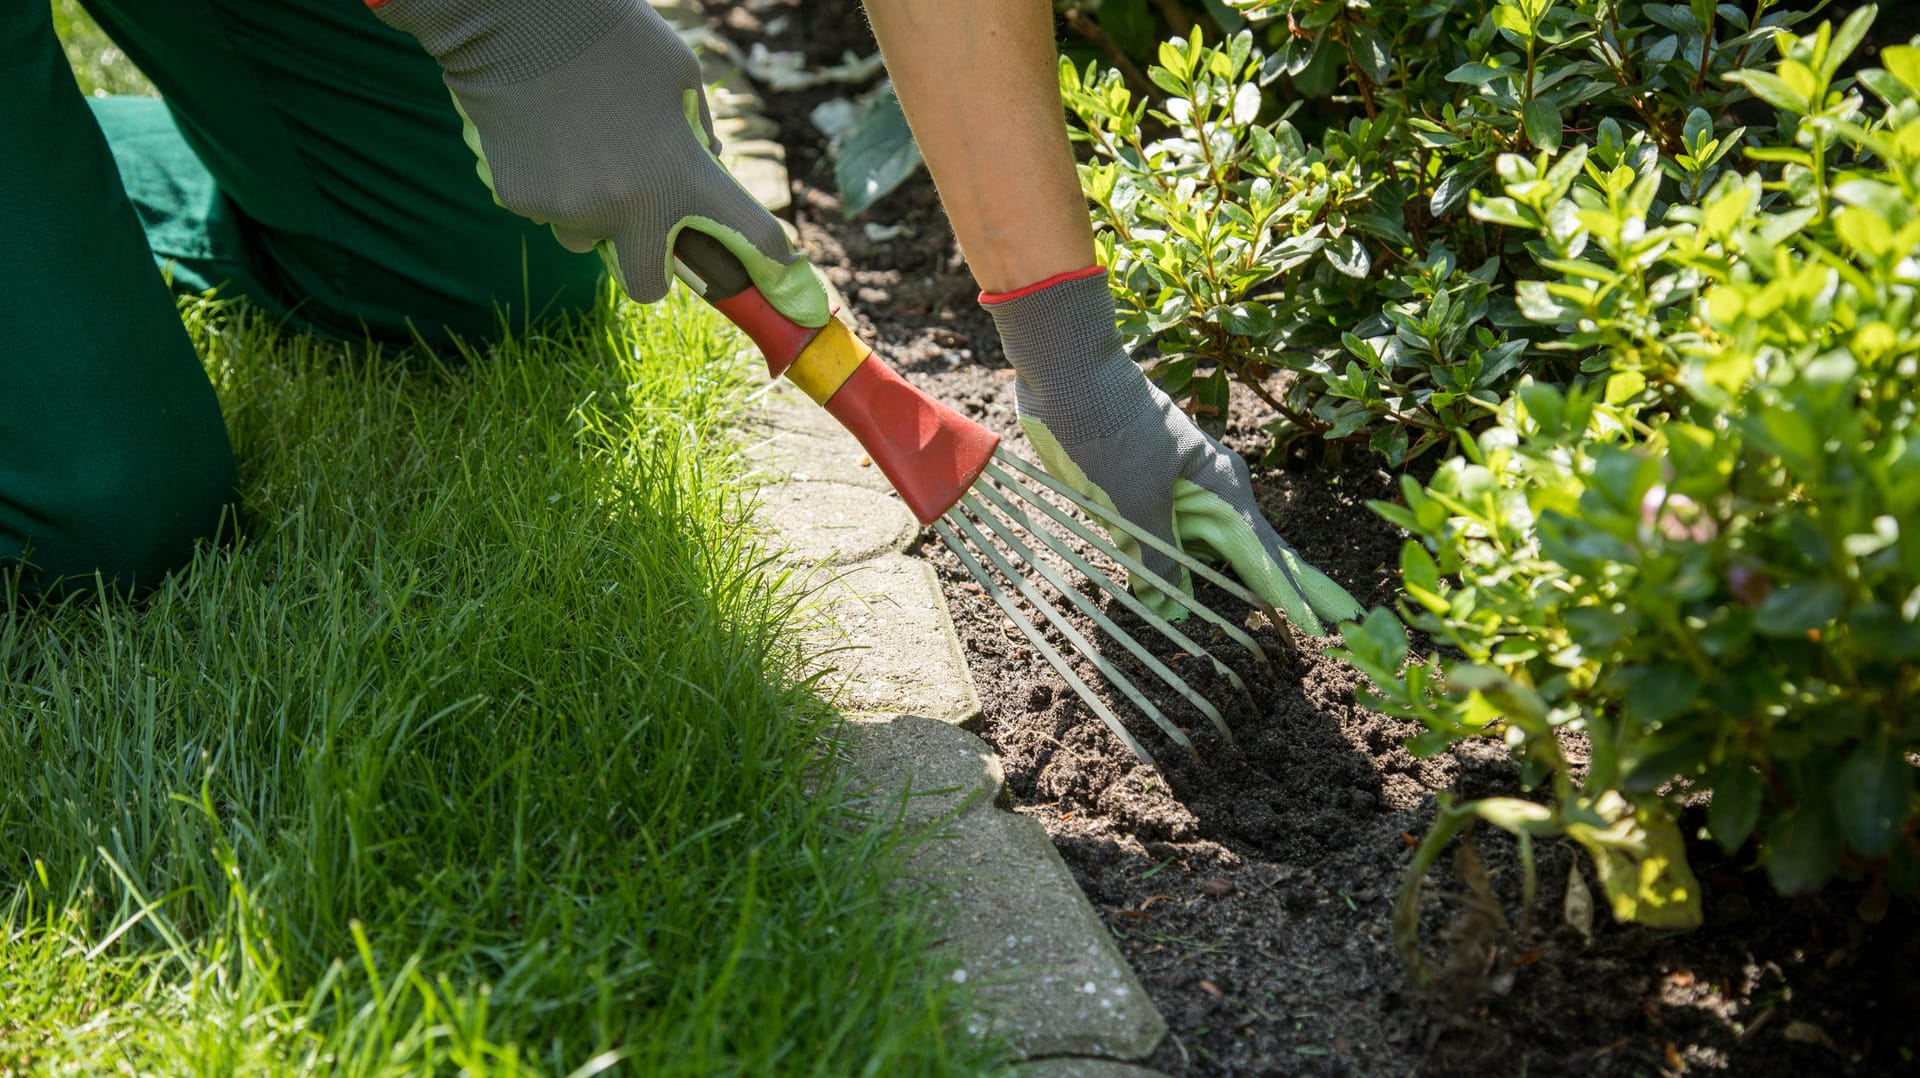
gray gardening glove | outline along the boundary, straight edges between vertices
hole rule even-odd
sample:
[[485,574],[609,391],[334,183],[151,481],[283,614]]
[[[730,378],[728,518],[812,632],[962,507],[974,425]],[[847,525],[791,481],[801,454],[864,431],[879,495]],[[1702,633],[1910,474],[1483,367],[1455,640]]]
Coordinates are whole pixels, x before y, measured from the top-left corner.
[[[1115,309],[1104,270],[1096,268],[1002,295],[983,294],[980,300],[995,320],[1008,358],[1015,368],[1019,421],[1049,473],[1186,553],[1224,559],[1247,585],[1305,631],[1319,637],[1333,624],[1359,616],[1361,608],[1349,593],[1303,560],[1274,530],[1255,505],[1247,467],[1240,457],[1200,430],[1126,355],[1116,328]],[[1164,578],[1192,587],[1171,558],[1116,533],[1116,544]],[[1182,616],[1186,610],[1144,580],[1135,579],[1134,592],[1166,617]]]
[[718,240],[738,259],[762,294],[784,315],[803,326],[823,326],[830,316],[827,296],[778,224],[722,167],[693,52],[644,0],[368,0],[378,18],[414,36],[441,65],[485,181],[502,207],[538,222],[550,224],[558,241],[577,253],[597,249],[632,299],[648,303],[663,297],[671,284],[674,236],[691,227]]

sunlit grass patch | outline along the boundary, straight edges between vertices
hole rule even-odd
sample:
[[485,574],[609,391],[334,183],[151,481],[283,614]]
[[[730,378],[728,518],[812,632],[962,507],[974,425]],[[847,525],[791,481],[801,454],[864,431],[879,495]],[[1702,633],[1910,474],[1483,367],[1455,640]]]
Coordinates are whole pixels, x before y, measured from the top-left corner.
[[0,1069],[254,1072],[258,1070],[567,1072],[594,1064],[645,1074],[935,1072],[972,1069],[980,1050],[951,1040],[949,1003],[926,933],[890,886],[897,853],[886,830],[858,828],[818,749],[830,712],[816,699],[788,631],[794,599],[776,583],[749,522],[728,443],[747,385],[736,338],[706,309],[676,299],[654,309],[624,307],[580,326],[525,335],[459,362],[342,349],[194,303],[186,309],[234,432],[248,514],[235,544],[210,550],[140,603],[88,600],[0,616]]

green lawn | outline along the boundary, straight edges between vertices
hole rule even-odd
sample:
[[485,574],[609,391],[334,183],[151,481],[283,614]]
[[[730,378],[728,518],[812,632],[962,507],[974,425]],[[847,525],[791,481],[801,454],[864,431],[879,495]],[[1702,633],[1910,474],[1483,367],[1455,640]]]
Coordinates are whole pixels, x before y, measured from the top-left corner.
[[0,1072],[240,1073],[302,1071],[365,1073],[910,1074],[987,1070],[986,1049],[954,1035],[952,986],[897,876],[899,853],[886,829],[857,826],[865,806],[820,766],[831,711],[813,695],[809,659],[792,646],[795,605],[750,531],[730,427],[754,381],[737,336],[706,309],[677,297],[653,309],[611,302],[595,322],[523,336],[456,362],[330,346],[199,300],[182,308],[227,410],[249,511],[236,543],[212,550],[141,602],[79,600],[56,610],[0,608]]
[[250,516],[235,547],[212,551],[141,603],[89,601],[0,619],[0,1068],[124,1066],[138,1071],[524,1069],[554,1074],[613,1059],[635,1073],[900,1073],[965,1068],[978,1049],[948,1041],[947,1000],[923,930],[886,891],[895,860],[883,830],[847,826],[859,807],[816,768],[827,710],[813,697],[788,631],[794,601],[773,588],[724,449],[745,388],[735,338],[707,311],[674,301],[654,310],[624,307],[603,326],[502,345],[467,366],[353,353],[196,307],[188,312],[228,409]]
[[[153,87],[139,70],[95,25],[82,9],[78,0],[52,0],[52,13],[56,33],[61,37],[69,60],[85,92],[95,95],[114,94],[153,94]],[[31,4],[46,0],[25,0]]]

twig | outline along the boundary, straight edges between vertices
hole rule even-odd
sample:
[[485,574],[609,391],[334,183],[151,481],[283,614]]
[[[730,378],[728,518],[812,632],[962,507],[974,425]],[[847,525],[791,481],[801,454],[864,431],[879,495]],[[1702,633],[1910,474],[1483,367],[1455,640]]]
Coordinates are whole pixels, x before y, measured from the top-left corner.
[[1243,377],[1238,380],[1277,413],[1300,428],[1310,432],[1318,432],[1328,429],[1330,425],[1313,417],[1302,414],[1275,398],[1260,381]]
[[1153,0],[1154,5],[1167,22],[1173,36],[1186,37],[1195,25],[1195,21],[1178,0]]

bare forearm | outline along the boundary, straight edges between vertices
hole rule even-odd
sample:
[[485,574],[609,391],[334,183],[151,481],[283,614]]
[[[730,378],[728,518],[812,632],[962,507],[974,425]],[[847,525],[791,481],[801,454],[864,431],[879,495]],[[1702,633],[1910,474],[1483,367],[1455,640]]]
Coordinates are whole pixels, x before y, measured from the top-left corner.
[[1045,0],[864,0],[902,104],[974,276],[984,291],[1004,292],[1093,264],[1094,251],[1087,207],[1076,176],[1059,95],[1051,7]]

